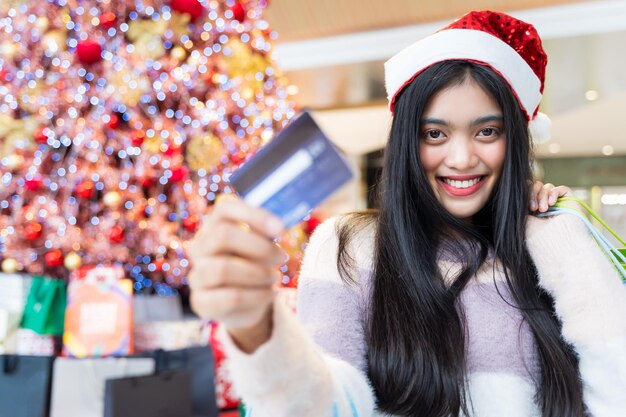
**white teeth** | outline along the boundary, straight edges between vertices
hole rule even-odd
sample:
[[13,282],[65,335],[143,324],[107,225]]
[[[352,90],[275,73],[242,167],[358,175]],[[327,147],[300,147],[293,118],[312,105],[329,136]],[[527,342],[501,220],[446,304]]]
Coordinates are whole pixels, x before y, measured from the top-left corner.
[[446,183],[456,188],[463,189],[468,188],[475,185],[476,184],[480,181],[481,177],[477,177],[473,179],[469,180],[459,181],[446,178],[444,176],[443,181]]

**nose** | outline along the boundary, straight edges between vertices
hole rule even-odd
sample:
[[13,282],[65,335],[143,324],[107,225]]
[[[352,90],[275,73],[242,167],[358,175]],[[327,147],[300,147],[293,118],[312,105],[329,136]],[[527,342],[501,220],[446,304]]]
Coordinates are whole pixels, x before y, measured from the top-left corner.
[[462,136],[458,136],[451,139],[448,143],[448,148],[445,163],[447,167],[459,171],[465,171],[476,166],[478,162],[478,156],[476,153],[475,144],[473,139]]

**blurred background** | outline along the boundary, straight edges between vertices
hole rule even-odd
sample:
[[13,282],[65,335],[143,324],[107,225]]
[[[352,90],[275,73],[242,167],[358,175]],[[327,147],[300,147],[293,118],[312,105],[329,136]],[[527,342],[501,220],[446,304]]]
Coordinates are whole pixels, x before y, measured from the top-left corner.
[[551,137],[547,142],[536,144],[536,176],[544,181],[570,186],[622,234],[626,234],[626,25],[626,1],[502,0],[469,1],[465,0],[429,1],[401,0],[385,1],[363,0],[272,0],[264,15],[279,36],[275,43],[274,58],[285,71],[298,105],[314,110],[316,119],[331,138],[351,159],[361,174],[360,181],[352,184],[326,204],[326,210],[335,211],[365,207],[368,203],[368,192],[381,166],[380,150],[384,147],[390,122],[384,85],[383,63],[402,48],[448,24],[450,20],[474,9],[492,9],[506,12],[535,25],[544,42],[548,63],[544,96],[540,110],[552,119]]

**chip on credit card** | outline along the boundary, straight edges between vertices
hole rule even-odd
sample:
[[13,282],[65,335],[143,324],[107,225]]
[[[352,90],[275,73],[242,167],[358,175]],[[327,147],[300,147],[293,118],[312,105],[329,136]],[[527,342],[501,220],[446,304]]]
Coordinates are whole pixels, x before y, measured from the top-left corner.
[[266,209],[278,216],[288,228],[302,221],[312,210],[354,176],[346,161],[318,126],[308,112],[303,112],[293,120],[251,158],[242,165],[231,175],[230,180],[236,191],[248,204]]

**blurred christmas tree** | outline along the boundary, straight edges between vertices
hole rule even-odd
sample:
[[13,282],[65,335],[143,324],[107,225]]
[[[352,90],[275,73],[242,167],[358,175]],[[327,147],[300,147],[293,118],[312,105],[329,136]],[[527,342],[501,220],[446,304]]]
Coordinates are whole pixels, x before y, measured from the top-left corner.
[[[234,169],[266,142],[295,114],[286,79],[269,57],[274,34],[262,17],[265,0],[3,0],[0,6],[0,252],[3,270],[64,277],[79,265],[121,263],[135,282],[135,290],[163,293],[184,284],[188,266],[184,243],[195,234],[200,219],[221,192],[230,192],[227,180]],[[294,230],[287,236],[296,253],[305,238],[303,230]],[[284,266],[285,280],[294,275],[294,265]]]

